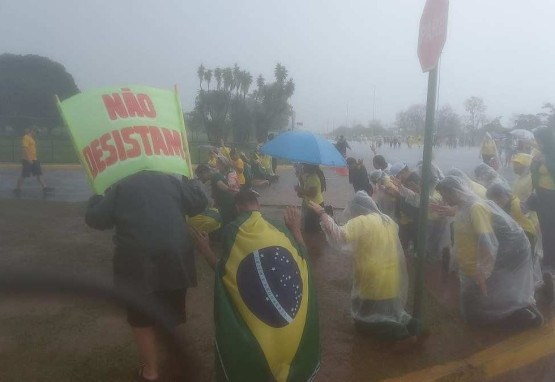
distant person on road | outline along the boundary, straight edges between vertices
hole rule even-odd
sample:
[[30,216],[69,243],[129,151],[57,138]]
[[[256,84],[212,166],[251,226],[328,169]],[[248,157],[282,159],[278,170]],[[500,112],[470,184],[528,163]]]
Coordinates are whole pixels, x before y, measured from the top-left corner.
[[543,317],[535,306],[534,291],[533,262],[530,243],[521,227],[495,203],[481,199],[469,189],[462,178],[447,176],[436,188],[447,205],[456,207],[454,230],[455,255],[459,270],[461,314],[467,323],[474,326],[496,324],[506,326],[513,329],[521,329],[539,326],[543,323]]
[[[117,289],[133,294],[140,301],[159,305],[165,309],[165,323],[178,332],[179,326],[185,323],[185,301],[188,288],[196,286],[196,278],[194,250],[185,217],[200,214],[207,206],[207,199],[198,185],[186,179],[182,180],[170,175],[154,171],[141,171],[120,181],[106,191],[105,196],[95,195],[89,201],[84,221],[91,227],[100,230],[115,229],[114,237],[115,249],[113,260],[114,283]],[[162,323],[134,306],[128,306],[127,311],[127,320],[132,329],[142,365],[138,373],[137,380],[146,381],[159,379],[159,367],[156,325]]]
[[37,150],[35,138],[36,134],[36,129],[32,128],[33,129],[26,129],[21,142],[22,152],[22,171],[17,183],[14,193],[17,195],[21,195],[21,188],[25,179],[31,176],[35,176],[42,189],[46,193],[52,191],[52,189],[48,187],[42,176],[42,172],[41,165],[37,157]]
[[347,153],[346,155],[347,149],[351,149],[347,141],[343,135],[341,135],[337,141],[335,145],[337,149],[345,159],[347,155]]
[[[277,158],[273,157],[271,159],[271,165],[273,173],[276,174],[277,168]],[[268,141],[270,141],[274,139],[275,137],[274,133],[270,133],[269,135],[268,133]]]

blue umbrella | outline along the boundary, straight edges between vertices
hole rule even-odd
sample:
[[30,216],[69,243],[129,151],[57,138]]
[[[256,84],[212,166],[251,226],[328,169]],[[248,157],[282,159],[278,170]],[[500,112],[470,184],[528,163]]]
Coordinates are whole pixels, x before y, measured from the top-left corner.
[[321,136],[305,131],[289,131],[279,135],[274,139],[263,145],[260,150],[263,154],[295,162],[305,163],[335,167],[346,167],[346,161],[333,144]]

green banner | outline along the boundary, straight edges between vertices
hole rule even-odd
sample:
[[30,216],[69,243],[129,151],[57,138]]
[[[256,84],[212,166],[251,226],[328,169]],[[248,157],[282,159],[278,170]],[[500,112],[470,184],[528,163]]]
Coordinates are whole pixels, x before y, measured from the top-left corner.
[[176,91],[171,91],[141,86],[131,86],[99,89],[84,92],[58,103],[59,109],[72,137],[78,155],[87,173],[94,192],[101,194],[114,183],[128,176],[143,170],[151,170],[190,176],[191,167],[190,158],[182,112]]

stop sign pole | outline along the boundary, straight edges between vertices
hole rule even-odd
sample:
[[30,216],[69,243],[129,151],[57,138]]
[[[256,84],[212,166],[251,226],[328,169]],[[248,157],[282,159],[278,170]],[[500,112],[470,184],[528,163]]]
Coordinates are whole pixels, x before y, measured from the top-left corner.
[[423,12],[420,23],[418,50],[418,55],[423,72],[428,72],[428,85],[424,145],[422,167],[422,185],[420,195],[420,203],[418,223],[417,257],[416,261],[414,302],[413,317],[420,321],[422,314],[422,302],[424,283],[424,265],[427,252],[427,233],[428,213],[431,173],[431,165],[437,90],[438,64],[446,40],[449,0],[427,0]]

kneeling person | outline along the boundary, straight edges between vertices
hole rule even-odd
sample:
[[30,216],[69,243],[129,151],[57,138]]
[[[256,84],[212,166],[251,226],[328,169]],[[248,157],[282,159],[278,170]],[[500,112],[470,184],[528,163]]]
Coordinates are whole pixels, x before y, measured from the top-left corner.
[[284,219],[289,230],[266,221],[259,211],[258,195],[250,190],[242,190],[235,197],[239,217],[225,227],[222,235],[223,255],[219,261],[209,246],[208,237],[205,233],[195,231],[197,247],[216,271],[215,286],[215,325],[217,364],[221,366],[218,377],[223,380],[234,381],[310,381],[319,369],[319,336],[317,306],[308,264],[306,260],[300,228],[300,218],[297,210],[289,207]]
[[319,215],[328,240],[333,244],[340,246],[351,245],[353,252],[353,282],[351,296],[351,313],[357,328],[370,333],[380,340],[387,341],[415,340],[418,328],[417,322],[405,311],[407,288],[407,272],[401,245],[398,236],[398,226],[392,219],[380,211],[371,197],[359,190],[347,208],[346,212],[350,219],[344,226],[339,226],[326,213],[324,209],[313,202],[309,206]]

